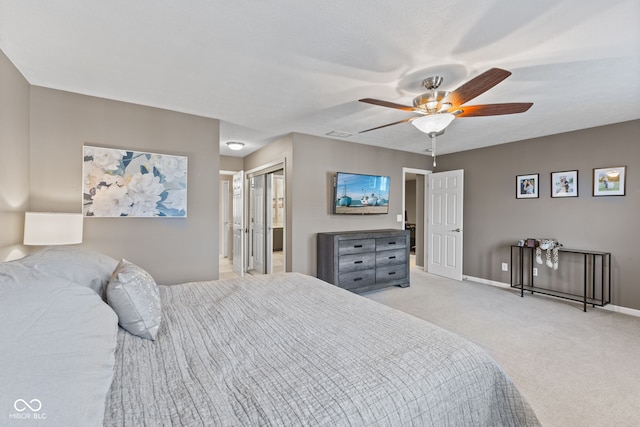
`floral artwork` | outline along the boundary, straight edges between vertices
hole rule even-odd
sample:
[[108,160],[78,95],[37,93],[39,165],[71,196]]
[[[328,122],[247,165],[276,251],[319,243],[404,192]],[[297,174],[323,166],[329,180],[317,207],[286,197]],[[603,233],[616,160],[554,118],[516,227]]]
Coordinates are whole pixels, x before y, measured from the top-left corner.
[[95,217],[187,217],[187,157],[139,152],[88,146],[84,146],[83,179],[83,215]]

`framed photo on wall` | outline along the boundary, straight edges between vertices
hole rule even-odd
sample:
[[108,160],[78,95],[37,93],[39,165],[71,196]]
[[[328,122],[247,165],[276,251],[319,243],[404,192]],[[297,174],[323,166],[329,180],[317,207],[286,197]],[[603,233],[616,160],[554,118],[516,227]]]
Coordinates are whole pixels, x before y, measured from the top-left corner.
[[572,197],[578,197],[578,170],[573,170],[571,171],[551,172],[551,198]]
[[523,198],[539,198],[539,174],[529,174],[527,175],[518,175],[516,178],[516,198],[520,199]]
[[621,167],[593,168],[593,196],[625,196],[626,178],[626,166],[619,166]]

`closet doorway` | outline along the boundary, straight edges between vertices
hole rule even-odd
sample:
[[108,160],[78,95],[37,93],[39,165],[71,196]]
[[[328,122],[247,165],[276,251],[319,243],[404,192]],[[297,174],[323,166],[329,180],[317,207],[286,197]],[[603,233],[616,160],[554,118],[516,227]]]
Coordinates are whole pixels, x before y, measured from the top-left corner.
[[251,274],[267,274],[285,271],[286,213],[285,181],[284,162],[247,172],[247,225],[247,272]]
[[410,230],[411,258],[411,267],[417,267],[426,271],[425,267],[426,253],[426,207],[427,201],[426,197],[427,181],[427,176],[432,171],[409,168],[403,168],[403,174],[404,178],[403,185],[403,198],[405,229]]

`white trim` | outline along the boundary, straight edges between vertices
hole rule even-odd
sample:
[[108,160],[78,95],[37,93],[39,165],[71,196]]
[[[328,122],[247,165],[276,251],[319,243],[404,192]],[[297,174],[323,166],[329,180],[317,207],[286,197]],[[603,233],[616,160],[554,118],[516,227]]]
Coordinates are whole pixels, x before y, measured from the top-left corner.
[[[273,171],[270,169],[274,168],[273,170],[285,169],[286,163],[286,157],[266,163],[246,171],[245,172],[245,177],[249,178],[251,175],[255,175],[266,174]],[[277,167],[281,165],[281,168]]]
[[[640,310],[609,304],[603,306],[595,306],[595,308],[601,309],[633,316],[640,317]],[[511,285],[507,283],[499,282],[486,279],[479,278],[471,276],[463,276],[463,280],[467,280],[479,283],[485,284],[502,288],[511,289]],[[576,301],[579,303],[581,301]],[[517,289],[519,288],[512,288]]]
[[463,280],[466,280],[480,283],[498,287],[510,289],[511,288],[510,284],[501,282],[494,281],[486,279],[463,275]]
[[612,305],[613,304],[609,304],[602,307],[596,306],[596,308],[600,308],[606,310],[638,317],[640,317],[640,310],[628,308],[627,307]]

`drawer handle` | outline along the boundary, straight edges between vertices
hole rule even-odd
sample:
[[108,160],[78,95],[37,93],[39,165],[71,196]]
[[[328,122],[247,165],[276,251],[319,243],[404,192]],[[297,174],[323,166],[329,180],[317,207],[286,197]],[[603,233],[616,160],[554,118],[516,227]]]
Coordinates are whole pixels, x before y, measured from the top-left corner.
[[389,271],[388,275],[394,275],[397,273],[394,271],[390,272]]
[[354,264],[361,264],[364,262],[361,260],[357,261],[355,261]]
[[396,259],[396,256],[389,256],[388,259]]
[[363,278],[361,277],[357,277],[359,278],[354,278],[353,281],[355,282],[363,280]]
[[392,241],[387,243],[390,245],[394,245],[397,243],[394,241]]
[[355,245],[352,247],[357,248],[361,248],[364,246],[361,244],[359,245]]

